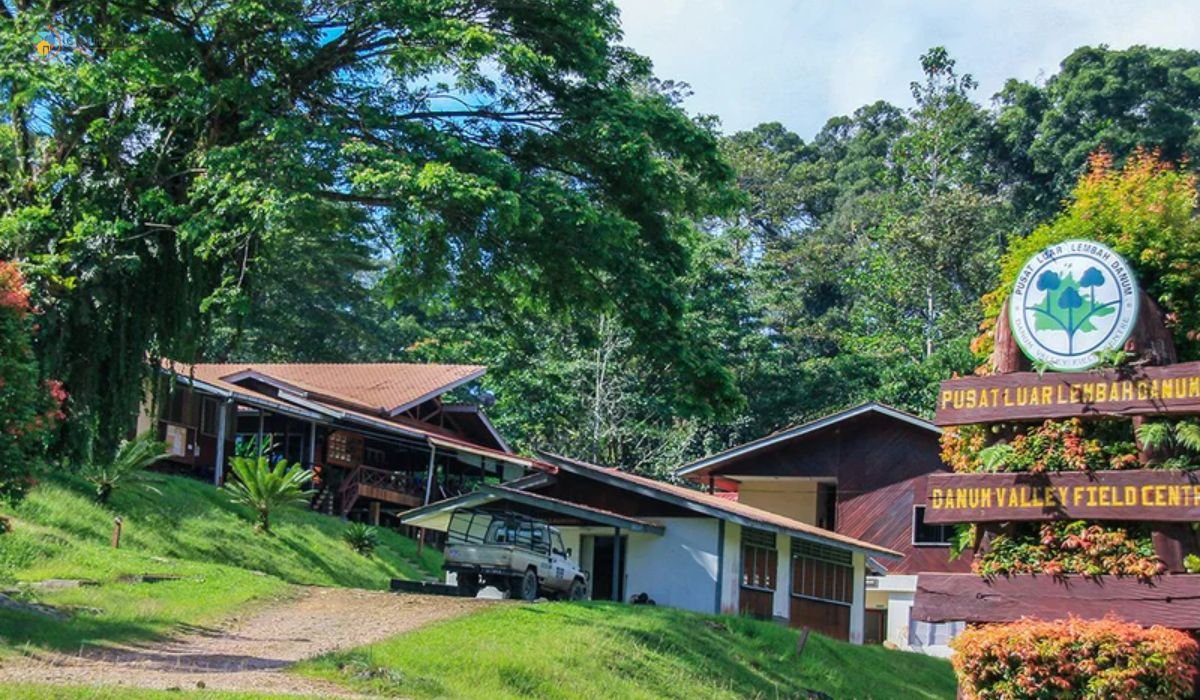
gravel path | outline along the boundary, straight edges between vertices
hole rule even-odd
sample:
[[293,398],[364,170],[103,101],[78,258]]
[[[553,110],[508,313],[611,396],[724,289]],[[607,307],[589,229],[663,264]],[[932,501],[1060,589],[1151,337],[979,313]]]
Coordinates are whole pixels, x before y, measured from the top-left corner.
[[298,596],[231,619],[217,629],[195,629],[172,639],[138,646],[126,645],[85,650],[80,656],[48,653],[5,660],[0,667],[0,681],[36,682],[57,684],[134,686],[154,689],[197,688],[303,694],[324,697],[355,697],[340,686],[283,673],[282,669],[298,661],[338,649],[363,645],[418,628],[429,623],[459,616],[489,605],[488,601],[447,597],[389,593],[353,589],[304,587]]

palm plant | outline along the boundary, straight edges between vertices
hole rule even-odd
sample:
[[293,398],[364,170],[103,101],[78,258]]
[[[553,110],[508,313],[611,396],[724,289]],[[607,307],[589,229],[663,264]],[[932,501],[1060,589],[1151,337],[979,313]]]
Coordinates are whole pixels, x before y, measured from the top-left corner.
[[1163,457],[1160,467],[1170,469],[1193,470],[1200,466],[1200,423],[1190,420],[1182,420],[1177,422],[1154,421],[1141,424],[1136,431],[1137,440],[1145,448]]
[[290,463],[281,458],[272,465],[266,450],[260,449],[256,455],[240,455],[231,459],[231,472],[235,478],[226,483],[225,488],[233,502],[246,506],[256,513],[258,521],[256,527],[258,531],[269,534],[271,512],[290,507],[300,507],[306,504],[315,492],[305,487],[313,478],[312,470],[304,469],[298,462]]
[[129,440],[123,440],[120,444],[117,452],[112,461],[104,464],[93,464],[84,469],[83,477],[94,486],[97,500],[101,503],[107,503],[115,491],[121,488],[135,489],[159,495],[162,493],[153,485],[158,481],[144,471],[169,453],[166,443],[156,440],[149,431]]
[[349,524],[342,537],[345,542],[355,551],[364,556],[370,557],[379,543],[377,530],[373,527],[361,522],[354,522]]

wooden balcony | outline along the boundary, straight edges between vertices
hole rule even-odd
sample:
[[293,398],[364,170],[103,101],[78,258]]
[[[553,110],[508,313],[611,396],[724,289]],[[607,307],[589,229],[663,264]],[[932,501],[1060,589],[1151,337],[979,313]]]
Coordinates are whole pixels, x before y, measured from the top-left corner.
[[349,514],[359,498],[366,498],[411,508],[423,505],[423,498],[403,491],[395,481],[397,473],[391,471],[364,466],[358,466],[350,471],[340,489],[342,515]]

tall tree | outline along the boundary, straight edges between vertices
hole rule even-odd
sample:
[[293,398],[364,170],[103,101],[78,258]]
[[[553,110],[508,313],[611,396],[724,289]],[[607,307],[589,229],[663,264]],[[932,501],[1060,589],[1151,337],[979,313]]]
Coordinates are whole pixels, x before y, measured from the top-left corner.
[[[283,284],[264,300],[263,271],[304,268],[295,258],[313,258],[308,275],[342,280],[360,255],[347,240],[391,253],[384,286],[393,301],[418,300],[441,308],[531,310],[567,318],[605,311],[621,319],[649,364],[670,367],[679,410],[702,413],[732,405],[737,395],[718,356],[686,335],[676,282],[688,269],[690,218],[721,210],[731,202],[730,171],[720,158],[710,123],[691,120],[679,107],[671,86],[654,82],[649,62],[621,46],[616,6],[604,0],[535,0],[518,4],[493,0],[388,0],[342,3],[269,0],[262,2],[122,4],[80,1],[48,10],[0,4],[0,37],[7,48],[0,93],[7,105],[0,132],[0,253],[26,262],[46,312],[43,358],[59,372],[109,443],[124,430],[139,396],[145,354],[195,355],[210,313],[280,313],[288,292]],[[48,23],[77,47],[40,62],[22,51]],[[296,292],[313,297],[332,290],[310,281]]]
[[1078,48],[1063,60],[1059,71],[1040,85],[1010,79],[998,96],[996,159],[1012,189],[1013,202],[1019,212],[1027,212],[1028,228],[1055,215],[1085,169],[1088,156],[1103,147],[1120,163],[1139,147],[1157,150],[1165,160],[1197,162],[1200,146],[1200,52],[1135,46],[1121,51],[1101,46]]

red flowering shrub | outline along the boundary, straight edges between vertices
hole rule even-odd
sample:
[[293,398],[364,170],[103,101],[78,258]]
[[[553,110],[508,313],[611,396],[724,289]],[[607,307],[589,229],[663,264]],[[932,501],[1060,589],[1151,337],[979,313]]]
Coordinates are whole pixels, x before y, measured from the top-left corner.
[[17,266],[0,260],[0,500],[13,500],[21,497],[33,482],[33,477],[54,428],[64,417],[63,406],[67,397],[62,385],[56,381],[42,382],[32,348],[32,314],[28,294]]
[[1044,574],[1054,576],[1072,574],[1091,576],[1107,575],[1132,576],[1148,579],[1162,573],[1165,567],[1156,555],[1150,535],[1137,528],[1125,528],[1113,525],[1090,524],[1084,521],[1052,522],[1024,524],[1014,535],[1001,534],[994,537],[988,550],[973,560],[972,570],[983,576],[1022,574]]
[[[1117,438],[1111,435],[1093,435],[1090,431],[1113,433],[1114,426],[1074,418],[1062,421],[1046,420],[1042,424],[1011,427],[1000,425],[966,425],[946,429],[941,438],[942,458],[954,471],[967,473],[990,472],[1023,472],[1034,473],[1138,468],[1139,464],[1133,440]],[[1005,441],[993,443],[997,433],[1005,434]]]
[[1112,700],[1169,700],[1191,698],[1198,648],[1196,641],[1186,633],[1157,626],[1148,628],[1112,619],[1089,621],[1074,618],[1054,622],[1026,619],[1013,623],[970,628],[950,643],[956,653],[952,659],[964,697],[979,700],[1007,700],[1016,698]]

